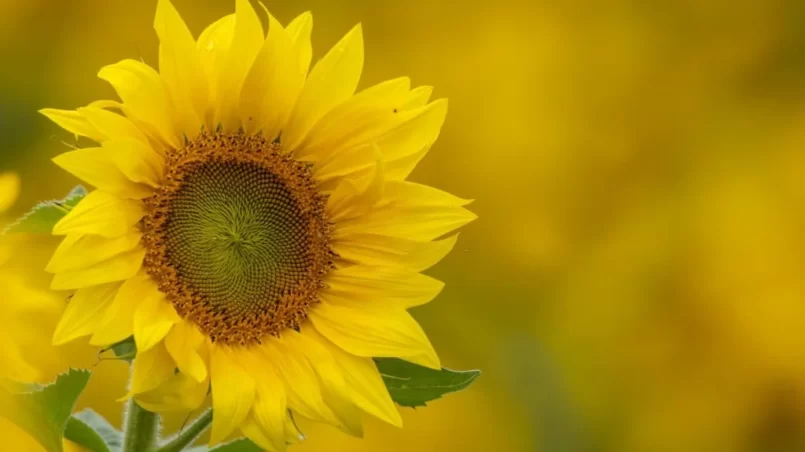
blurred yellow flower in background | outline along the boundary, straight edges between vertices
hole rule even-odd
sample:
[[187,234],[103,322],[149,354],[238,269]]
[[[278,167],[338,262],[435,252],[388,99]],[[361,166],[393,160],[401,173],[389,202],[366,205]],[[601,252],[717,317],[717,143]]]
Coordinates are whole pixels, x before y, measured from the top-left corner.
[[[52,336],[55,327],[65,307],[62,297],[44,287],[37,287],[35,273],[42,273],[41,263],[42,249],[52,249],[53,241],[46,237],[14,236],[9,235],[0,237],[0,285],[3,289],[0,306],[0,341],[3,345],[0,349],[0,360],[8,365],[0,366],[0,381],[47,384],[71,365],[78,367],[87,364],[87,345],[76,344],[66,347],[54,347],[48,336]],[[16,174],[1,174],[0,179],[0,215],[13,205],[19,195],[20,181]]]
[[[37,247],[37,238],[0,236],[0,285],[2,292],[0,300],[0,360],[3,364],[0,368],[0,434],[4,439],[4,447],[21,451],[45,450],[23,430],[14,424],[14,420],[26,415],[7,398],[15,391],[18,384],[35,382],[45,384],[52,382],[56,376],[71,367],[85,367],[93,363],[94,353],[87,345],[76,344],[66,347],[53,347],[50,338],[65,306],[61,297],[43,288],[37,289],[28,276],[32,273],[41,272],[41,266],[31,263],[30,247]],[[15,173],[0,174],[0,218],[16,202],[20,189],[20,180]],[[77,451],[82,449],[65,440],[65,451]],[[44,243],[50,242],[52,247],[53,242],[45,237]]]
[[19,195],[20,187],[20,181],[18,176],[13,173],[4,173],[0,175],[0,215],[3,215],[16,201]]

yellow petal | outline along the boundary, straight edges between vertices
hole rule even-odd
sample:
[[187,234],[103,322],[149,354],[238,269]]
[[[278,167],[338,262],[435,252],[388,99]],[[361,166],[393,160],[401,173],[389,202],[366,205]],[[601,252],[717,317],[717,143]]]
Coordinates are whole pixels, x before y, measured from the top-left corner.
[[154,26],[160,41],[159,54],[160,75],[168,87],[179,118],[180,129],[192,140],[201,130],[207,106],[209,91],[207,78],[195,40],[180,15],[168,0],[158,0]]
[[399,308],[408,308],[421,305],[430,301],[438,295],[444,287],[443,283],[426,275],[402,268],[392,267],[380,267],[356,265],[334,270],[327,280],[328,287],[322,292],[322,297],[329,299],[332,303],[340,305],[360,306],[372,303],[383,305],[392,305]]
[[226,440],[229,435],[242,424],[251,410],[255,397],[255,382],[251,375],[240,366],[235,351],[226,347],[212,346],[210,353],[210,370],[212,387],[213,407],[214,413],[210,443],[211,446]]
[[431,368],[440,369],[440,362],[425,333],[415,320],[403,309],[389,306],[367,303],[367,307],[359,308],[343,305],[337,305],[322,301],[309,314],[312,323],[322,335],[349,353],[363,357],[401,357]]
[[4,212],[12,206],[16,202],[20,189],[20,179],[15,173],[4,173],[0,175],[0,213]]
[[391,161],[402,158],[418,152],[424,147],[433,144],[438,137],[445,120],[448,108],[448,100],[440,99],[423,107],[411,110],[399,112],[399,123],[381,136],[374,138],[385,159]]
[[358,265],[380,267],[397,266],[417,272],[423,271],[433,266],[447,255],[454,248],[459,234],[437,241],[418,241],[373,234],[355,234],[333,242],[331,246],[340,258]]
[[103,143],[103,149],[115,156],[117,167],[132,181],[148,185],[155,188],[160,187],[162,183],[165,161],[161,155],[146,144],[137,140],[127,139],[121,140],[111,140]]
[[402,107],[402,110],[409,110],[425,106],[428,102],[433,92],[433,86],[420,86],[410,91],[405,102]]
[[283,133],[283,142],[287,150],[293,150],[299,145],[316,122],[335,106],[348,99],[354,94],[362,71],[364,58],[362,29],[359,25],[354,28],[321,59],[314,67],[308,77],[287,127]]
[[123,105],[119,102],[111,100],[98,100],[90,103],[87,107],[100,109],[113,110],[117,110],[122,112],[124,110]]
[[133,371],[131,381],[131,385],[127,398],[153,390],[170,379],[175,374],[175,363],[162,342],[155,346],[147,350],[143,351],[139,350],[136,358],[133,362]]
[[[36,373],[23,380],[20,374],[13,378],[25,383],[33,383],[48,384],[70,367],[77,368],[90,367],[95,363],[97,354],[82,340],[75,341],[63,346],[53,347],[54,332],[67,306],[66,297],[62,294],[57,294],[52,291],[35,289],[34,281],[24,275],[18,275],[7,268],[0,272],[0,286],[2,290],[0,309],[0,340],[4,340],[2,348],[33,366]],[[9,369],[15,364],[5,361],[0,368],[0,389],[3,385],[3,378],[16,373],[16,369]],[[24,241],[35,247],[34,239]]]
[[357,95],[328,114],[316,125],[307,138],[295,152],[304,158],[316,162],[317,178],[323,180],[333,177],[366,170],[369,149],[377,148],[382,157],[394,171],[394,179],[404,179],[399,174],[408,175],[438,137],[447,112],[447,101],[443,99],[413,110],[405,110],[403,106],[409,98],[407,79],[397,79],[377,85]]
[[386,177],[390,180],[395,180],[402,181],[409,177],[410,175],[419,163],[427,154],[431,150],[432,144],[426,145],[420,150],[412,154],[392,160],[387,161],[387,172]]
[[89,184],[114,195],[125,198],[142,199],[149,197],[154,193],[152,188],[136,182],[126,175],[120,166],[132,163],[132,159],[120,158],[103,148],[87,148],[61,154],[53,159],[54,163]]
[[391,203],[396,205],[415,206],[465,206],[473,202],[471,200],[463,199],[444,191],[425,185],[407,181],[390,181],[386,186],[384,202]]
[[106,139],[106,135],[97,130],[83,115],[76,111],[46,108],[39,111],[42,114],[62,128],[74,134],[77,138],[80,136],[85,136],[99,143]]
[[[335,237],[338,241],[352,234],[375,234],[405,238],[410,240],[425,241],[433,240],[451,232],[469,223],[477,218],[475,214],[461,207],[453,206],[436,206],[430,205],[420,206],[387,204],[383,206],[377,207],[362,217],[347,220],[336,225]],[[390,184],[386,184],[387,190]]]
[[54,226],[53,235],[82,234],[91,234],[110,238],[122,236],[130,232],[133,226],[143,218],[145,211],[142,202],[134,200],[124,199],[99,191],[94,191],[89,194],[74,208]]
[[235,14],[230,14],[209,25],[200,35],[197,44],[201,60],[208,75],[210,86],[209,103],[205,120],[208,130],[215,130],[217,126],[215,118],[220,96],[218,92],[218,87],[221,82],[221,72],[225,70],[235,32],[236,18]]
[[[5,364],[0,371],[0,384],[6,380],[23,383],[36,381],[40,378],[41,372],[26,361],[23,351],[18,347],[6,345],[0,348],[0,359]],[[0,331],[0,339],[5,344],[13,344],[15,339],[12,335]],[[0,385],[0,393],[4,390]],[[3,403],[2,399],[0,395],[0,403]]]
[[198,330],[196,326],[186,321],[180,321],[173,326],[165,339],[165,345],[176,363],[179,370],[199,382],[204,381],[208,375],[206,366],[199,353],[199,349],[204,341],[204,338]]
[[[366,215],[382,198],[385,190],[384,165],[375,152],[376,161],[372,171],[361,180],[350,179],[344,178],[328,199],[326,207],[330,221],[337,224],[346,220]],[[321,176],[321,172],[317,171],[316,176],[325,178],[329,176]],[[332,170],[338,171],[337,167]]]
[[305,356],[318,377],[321,384],[322,395],[325,402],[335,415],[339,422],[338,427],[349,434],[358,437],[363,437],[363,429],[359,413],[351,399],[351,394],[347,386],[341,369],[331,353],[320,342],[300,334],[295,331],[287,331],[283,337],[283,342],[291,352]]
[[144,299],[152,295],[154,287],[150,277],[143,272],[125,281],[107,310],[90,341],[90,345],[105,346],[114,344],[128,338],[134,334],[133,321],[136,310]]
[[132,121],[122,115],[96,107],[84,107],[77,110],[79,114],[85,117],[90,124],[97,130],[104,135],[105,140],[115,139],[116,140],[135,140],[147,144],[148,140]]
[[153,390],[137,395],[135,399],[140,406],[151,412],[179,412],[186,413],[198,409],[206,399],[210,383],[209,378],[199,382],[182,373],[176,373],[168,377],[166,381]]
[[285,440],[286,444],[292,445],[300,443],[306,439],[297,426],[293,417],[290,413],[286,418],[285,423]]
[[125,280],[134,276],[140,269],[145,256],[145,249],[138,248],[131,251],[118,255],[89,268],[66,272],[57,273],[54,277],[51,286],[52,290],[68,290],[79,289],[101,284]]
[[65,272],[89,268],[118,255],[134,250],[140,242],[142,234],[133,231],[129,233],[116,238],[107,238],[99,236],[71,234],[66,237],[55,251],[46,269],[50,273]]
[[287,33],[273,16],[269,15],[269,26],[268,35],[252,67],[245,79],[240,96],[240,108],[241,120],[247,132],[261,131],[264,137],[273,139],[278,136],[280,131],[286,122],[304,84],[304,75],[299,72],[298,56],[294,51],[293,43]]
[[396,427],[402,427],[402,419],[372,358],[364,358],[355,356],[346,352],[322,336],[313,328],[302,328],[302,335],[317,341],[323,345],[333,356],[341,368],[344,376],[345,381],[351,392],[351,397],[355,404],[366,412]]
[[313,22],[313,18],[311,12],[305,12],[296,17],[287,27],[286,31],[293,43],[295,52],[298,56],[300,74],[307,75],[312,58],[312,52],[311,35]]
[[146,125],[150,135],[175,148],[181,145],[180,139],[181,135],[174,126],[173,119],[173,108],[163,86],[160,76],[154,69],[142,62],[133,60],[126,60],[102,68],[98,76],[111,84],[114,88],[123,102],[124,110],[128,116]]
[[311,366],[304,357],[295,355],[280,340],[268,339],[264,343],[262,349],[268,362],[272,363],[278,371],[281,379],[287,383],[286,388],[289,408],[306,418],[336,425],[339,423],[324,401],[319,381]]
[[[226,53],[226,57],[214,70],[216,75],[215,96],[215,109],[212,126],[216,127],[220,124],[227,130],[235,130],[240,124],[238,104],[245,79],[264,43],[262,26],[260,20],[248,0],[236,0],[236,18],[230,47]],[[250,93],[253,97],[256,93]]]
[[134,315],[133,329],[134,337],[138,351],[147,350],[151,348],[164,339],[173,326],[181,321],[173,306],[166,298],[164,294],[160,292],[155,283],[151,280],[151,286],[146,293],[144,298],[137,308]]
[[240,429],[244,436],[246,437],[263,450],[271,452],[282,452],[287,450],[287,446],[284,441],[284,439],[280,442],[276,442],[272,441],[273,437],[266,433],[266,432],[258,423],[254,415],[251,415],[241,424]]
[[93,334],[120,287],[120,283],[112,283],[79,290],[72,296],[53,334],[53,345],[61,345],[81,337]]
[[470,222],[477,218],[474,214],[460,207],[473,202],[431,187],[406,181],[387,181],[384,186],[383,198],[369,213],[358,218],[350,218],[337,224],[336,237],[340,238],[347,234],[356,233],[374,233],[423,241],[433,240]]
[[315,162],[313,169],[316,180],[324,187],[328,184],[338,183],[342,180],[347,179],[354,183],[359,180],[366,180],[371,178],[378,165],[378,161],[383,162],[384,158],[375,143],[370,143],[362,146],[347,148],[339,154],[325,156],[322,160]]
[[256,396],[251,415],[241,428],[244,433],[259,445],[267,450],[280,451],[285,450],[285,427],[288,416],[287,407],[287,397],[285,389],[286,384],[280,378],[272,363],[268,362],[262,353],[257,353],[246,350],[241,353],[245,364],[255,377],[256,387]]
[[334,108],[322,117],[311,130],[305,139],[294,153],[301,158],[309,157],[316,160],[325,155],[338,155],[351,146],[362,145],[377,138],[392,128],[399,120],[398,111],[405,102],[410,89],[410,80],[407,76],[379,83],[364,90]]

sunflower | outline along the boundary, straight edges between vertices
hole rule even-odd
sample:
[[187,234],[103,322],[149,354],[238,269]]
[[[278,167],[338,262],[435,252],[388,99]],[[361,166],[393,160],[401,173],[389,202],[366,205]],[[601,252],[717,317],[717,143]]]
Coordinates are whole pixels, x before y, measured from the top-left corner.
[[114,87],[121,101],[100,101],[74,111],[47,109],[41,112],[69,132],[97,141],[100,146],[69,151],[53,161],[96,189],[54,227],[53,234],[65,237],[46,269],[54,274],[52,289],[73,293],[52,339],[57,345],[88,336],[91,344],[105,348],[133,336],[138,350],[128,394],[149,411],[200,406],[210,388],[213,408],[212,443],[219,443],[238,431],[268,450],[283,450],[287,439],[299,436],[291,419],[295,415],[330,424],[360,436],[362,410],[398,427],[402,423],[372,358],[396,357],[436,369],[441,364],[425,334],[406,309],[431,301],[444,284],[420,273],[448,254],[458,238],[450,234],[476,217],[464,208],[468,201],[406,179],[440,134],[448,106],[445,100],[429,102],[432,87],[411,88],[408,77],[386,81],[355,94],[364,60],[361,26],[355,27],[310,69],[312,16],[305,12],[284,27],[267,11],[268,32],[264,33],[260,18],[247,0],[236,1],[236,12],[208,26],[196,40],[170,2],[160,0],[154,25],[160,41],[158,71],[139,61],[127,60],[103,68],[98,75]]

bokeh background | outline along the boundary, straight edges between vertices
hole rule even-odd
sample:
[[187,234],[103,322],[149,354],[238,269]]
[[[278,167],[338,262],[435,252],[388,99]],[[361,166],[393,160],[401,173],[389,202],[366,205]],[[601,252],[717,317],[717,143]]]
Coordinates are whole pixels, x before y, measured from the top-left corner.
[[[436,302],[415,311],[448,366],[486,371],[475,388],[405,415],[406,428],[400,431],[371,421],[364,441],[355,440],[327,427],[308,426],[309,440],[295,451],[487,451],[764,452],[805,450],[805,20],[805,3],[798,0],[468,0],[464,1],[274,0],[267,6],[284,23],[307,9],[314,11],[314,55],[320,55],[356,22],[363,22],[367,48],[363,87],[400,75],[410,75],[415,85],[434,85],[436,96],[450,98],[450,111],[441,138],[412,178],[472,199],[480,220],[465,228],[456,251],[430,272],[448,284]],[[76,182],[49,162],[70,138],[35,112],[42,107],[73,108],[114,94],[95,74],[102,65],[137,57],[155,66],[157,42],[152,26],[155,0],[0,0],[0,171],[17,171],[23,182],[22,195],[9,218],[41,199],[62,197]],[[80,406],[91,406],[118,423],[127,372],[125,363],[101,361]],[[173,0],[195,33],[234,8],[233,0]],[[0,435],[20,442],[17,450],[40,450],[7,422],[0,419]],[[183,420],[178,416],[168,423],[175,429]]]

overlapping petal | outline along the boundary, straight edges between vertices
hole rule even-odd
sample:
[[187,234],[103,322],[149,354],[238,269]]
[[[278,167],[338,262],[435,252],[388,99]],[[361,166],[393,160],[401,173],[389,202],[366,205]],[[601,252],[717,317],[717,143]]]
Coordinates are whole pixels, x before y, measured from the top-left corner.
[[173,105],[158,72],[143,62],[132,60],[124,60],[118,63],[104,67],[100,71],[98,76],[112,85],[123,102],[123,109],[128,117],[145,128],[146,133],[158,141],[175,148],[179,147],[181,143],[181,135],[175,125]]
[[440,369],[440,361],[423,330],[405,309],[400,308],[379,306],[369,303],[364,307],[341,305],[324,301],[310,313],[310,320],[317,330],[328,339],[351,354],[362,357],[401,357],[430,368]]
[[159,62],[160,76],[167,87],[175,109],[176,120],[180,130],[189,138],[195,138],[201,131],[209,100],[209,86],[204,66],[194,38],[178,12],[168,0],[158,0],[154,26],[160,41],[159,54]]
[[217,22],[207,29],[199,38],[198,45],[202,61],[209,75],[210,87],[210,113],[206,123],[209,130],[214,130],[220,125],[226,130],[235,130],[240,124],[239,119],[238,101],[244,81],[264,42],[262,26],[260,20],[248,0],[236,0],[236,13]]
[[363,67],[364,54],[362,29],[359,24],[344,36],[314,67],[308,77],[289,122],[288,127],[283,133],[283,142],[287,149],[291,150],[296,148],[307,135],[310,130],[318,120],[334,107],[350,98],[355,93]]
[[242,361],[237,358],[238,351],[225,347],[212,347],[210,355],[210,373],[212,388],[214,414],[210,444],[216,444],[222,442],[243,423],[251,411],[255,398],[255,379],[242,366]]
[[99,324],[98,324],[90,341],[91,345],[102,346],[110,346],[132,336],[134,332],[134,316],[140,304],[147,298],[153,295],[154,285],[148,275],[141,272],[135,276],[127,280],[123,283]]
[[79,204],[68,213],[54,226],[53,235],[81,234],[98,235],[109,238],[119,237],[131,233],[134,225],[142,219],[145,214],[145,210],[142,202],[136,200],[124,199],[111,195],[100,190],[96,190],[87,195]]
[[92,286],[84,289],[77,290],[70,300],[53,334],[53,345],[60,345],[81,337],[91,335],[103,318],[107,307],[113,300],[121,284],[117,283]]
[[305,74],[300,71],[299,53],[292,39],[278,21],[269,14],[269,25],[268,34],[251,69],[245,79],[240,97],[240,106],[241,120],[247,132],[259,132],[264,136],[271,139],[276,138],[285,125],[305,82]]

